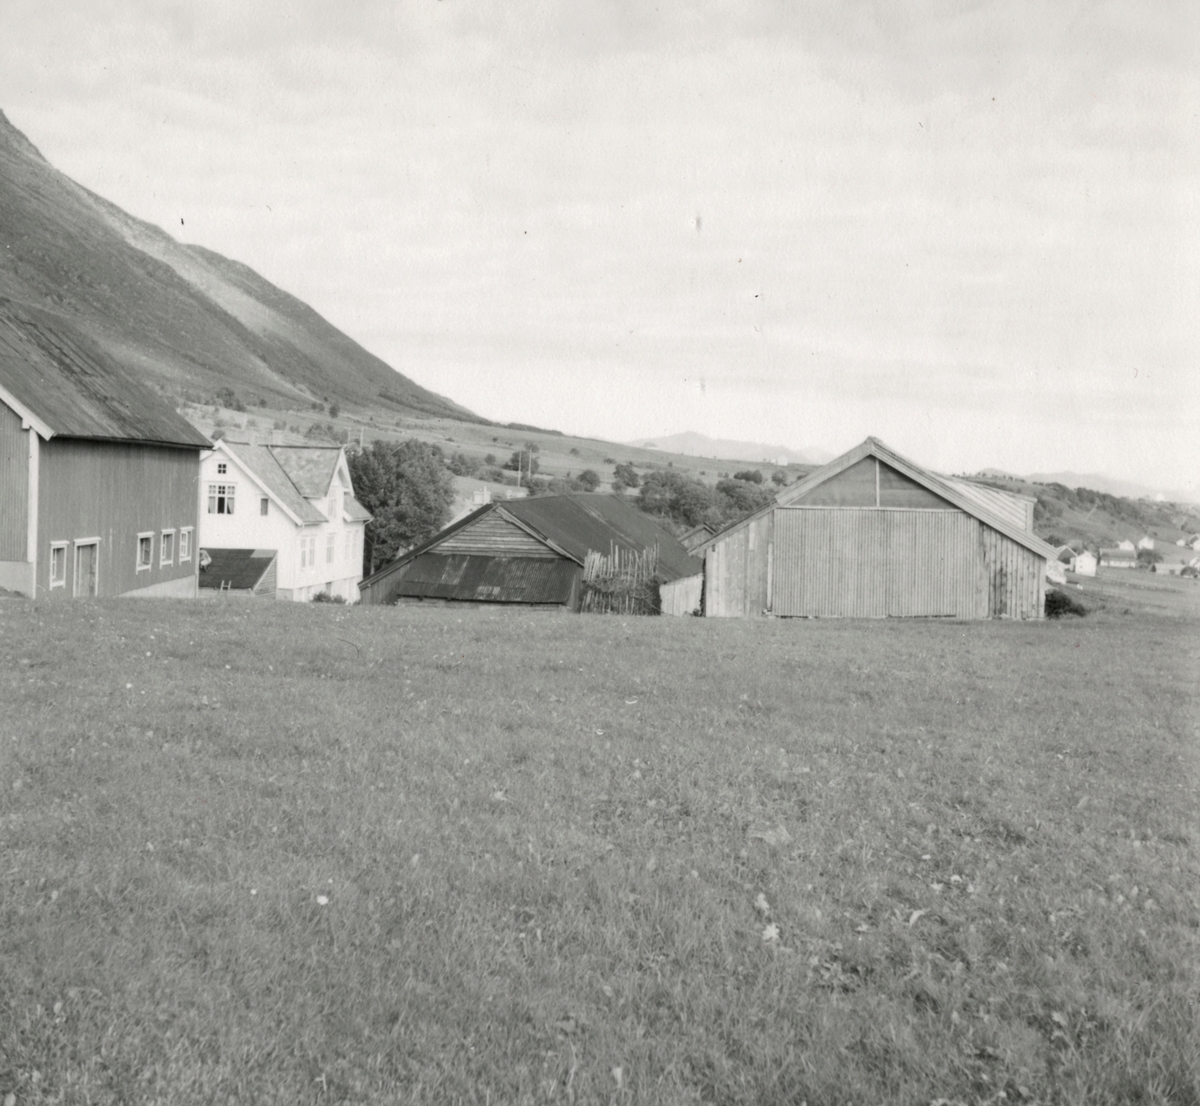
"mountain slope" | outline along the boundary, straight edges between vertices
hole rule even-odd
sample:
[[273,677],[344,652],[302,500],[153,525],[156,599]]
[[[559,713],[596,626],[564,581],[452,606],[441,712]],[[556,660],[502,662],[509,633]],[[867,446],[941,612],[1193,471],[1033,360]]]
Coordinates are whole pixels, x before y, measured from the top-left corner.
[[321,401],[392,408],[442,417],[480,421],[468,410],[415,384],[336,329],[305,304],[265,280],[248,267],[200,247],[181,244],[165,232],[130,215],[56,171],[0,111],[0,295],[69,317],[93,339],[168,395],[206,401],[218,388],[231,388],[243,399],[263,398],[283,406]]

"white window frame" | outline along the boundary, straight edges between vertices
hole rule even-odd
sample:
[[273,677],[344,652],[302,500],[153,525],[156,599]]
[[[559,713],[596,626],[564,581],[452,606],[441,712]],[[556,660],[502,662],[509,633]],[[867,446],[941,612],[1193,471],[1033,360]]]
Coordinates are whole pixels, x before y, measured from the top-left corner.
[[334,564],[336,556],[336,533],[331,531],[327,534],[326,541],[326,564]]
[[[160,532],[160,550],[159,563],[160,567],[173,566],[175,562],[176,531],[173,527]],[[168,557],[168,538],[170,555]]]
[[[154,564],[153,549],[154,531],[138,533],[136,547],[136,572],[148,571],[152,569]],[[148,556],[144,563],[142,557],[142,540],[149,541]]]
[[[236,483],[208,483],[207,488],[207,500],[208,514],[233,516],[234,512],[236,497]],[[220,506],[224,506],[225,510],[219,510]]]
[[227,475],[227,463],[222,461],[217,463],[217,475],[222,476]]
[[269,515],[269,497],[263,495],[260,499],[260,516],[265,517]]
[[[67,541],[50,542],[50,555],[48,563],[49,581],[49,586],[51,590],[62,587],[65,591],[66,585],[67,551],[71,543]],[[56,580],[54,574],[54,555],[61,550],[61,578]]]
[[179,548],[178,559],[181,564],[190,561],[192,556],[192,539],[194,527],[182,527],[179,531]]

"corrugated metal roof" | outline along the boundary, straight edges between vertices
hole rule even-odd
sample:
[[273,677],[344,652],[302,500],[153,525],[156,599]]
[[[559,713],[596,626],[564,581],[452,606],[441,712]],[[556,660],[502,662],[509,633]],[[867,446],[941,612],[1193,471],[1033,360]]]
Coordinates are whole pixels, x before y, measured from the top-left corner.
[[282,505],[303,523],[318,523],[327,521],[326,516],[304,497],[275,456],[276,447],[224,442],[220,446],[253,473]]
[[427,598],[479,602],[565,604],[570,601],[579,566],[572,561],[546,558],[508,558],[469,554],[449,555],[427,552],[414,557],[389,581],[388,592],[398,598]]
[[201,567],[199,575],[199,587],[204,588],[219,589],[224,585],[232,589],[251,590],[258,584],[276,557],[276,550],[225,549],[204,548],[210,563]]
[[340,446],[289,446],[273,445],[268,447],[279,465],[302,495],[309,498],[320,498],[328,493],[342,451]]
[[138,442],[206,449],[210,443],[172,408],[170,404],[141,382],[135,373],[61,317],[0,298],[0,386],[55,436]]
[[1026,521],[1029,515],[1026,504],[1036,502],[1036,498],[1011,493],[962,479],[942,476],[942,480],[976,503],[984,509],[1010,521],[1022,529],[1026,529]]

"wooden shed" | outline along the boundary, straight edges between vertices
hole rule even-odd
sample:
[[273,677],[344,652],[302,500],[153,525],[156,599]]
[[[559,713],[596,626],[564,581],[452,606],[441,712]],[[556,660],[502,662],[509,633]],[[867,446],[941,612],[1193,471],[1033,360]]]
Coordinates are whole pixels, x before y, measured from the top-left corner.
[[0,588],[28,596],[60,598],[127,595],[195,596],[197,588],[196,538],[200,452],[210,444],[165,401],[140,382],[134,369],[53,314],[0,299]]
[[670,533],[618,496],[585,493],[510,500],[486,504],[362,581],[360,588],[363,603],[380,604],[414,601],[554,607],[578,611],[584,592],[584,567],[591,553],[619,562],[639,558],[654,550],[663,613],[691,613],[679,610],[690,598],[686,588],[677,594],[670,587],[688,579],[698,582],[703,563],[690,556]]
[[1032,500],[966,481],[935,475],[895,453],[876,438],[869,439],[780,493],[775,502],[718,533],[696,551],[705,558],[705,615],[719,617],[862,617],[1043,618],[1046,566],[1055,550],[1032,533]]

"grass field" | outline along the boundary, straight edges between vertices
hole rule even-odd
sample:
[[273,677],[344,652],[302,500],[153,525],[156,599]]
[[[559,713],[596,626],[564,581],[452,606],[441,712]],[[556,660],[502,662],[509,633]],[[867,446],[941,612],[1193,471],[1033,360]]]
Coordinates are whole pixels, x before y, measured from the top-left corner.
[[0,1103],[537,1103],[1200,1103],[1200,635],[1189,592],[1151,607],[1117,588],[1086,618],[1034,624],[703,621],[227,602],[0,603]]

